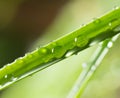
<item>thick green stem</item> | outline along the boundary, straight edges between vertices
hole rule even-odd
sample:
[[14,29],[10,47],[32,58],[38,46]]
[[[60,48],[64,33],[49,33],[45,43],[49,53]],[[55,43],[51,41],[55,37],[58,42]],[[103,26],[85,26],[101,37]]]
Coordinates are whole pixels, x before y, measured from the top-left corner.
[[47,45],[37,49],[31,53],[25,55],[25,56],[14,61],[13,63],[5,65],[4,67],[0,69],[0,90],[17,81],[38,71],[43,69],[51,65],[76,53],[90,46],[95,42],[97,42],[97,43],[103,40],[111,37],[119,33],[120,29],[120,8],[118,8],[116,9],[104,16],[100,18],[95,20],[88,24],[75,31],[48,44]]

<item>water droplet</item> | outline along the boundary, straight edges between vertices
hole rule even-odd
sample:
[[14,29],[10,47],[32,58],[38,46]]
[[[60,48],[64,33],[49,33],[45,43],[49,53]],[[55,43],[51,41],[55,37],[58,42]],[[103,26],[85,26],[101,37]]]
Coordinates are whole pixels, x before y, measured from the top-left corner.
[[52,40],[52,45],[55,46],[57,45],[57,43],[53,41]]
[[88,40],[89,41],[87,37],[81,36],[79,36],[77,40],[77,46],[79,47],[83,47],[88,44]]
[[76,38],[74,40],[76,43],[78,39]]
[[53,53],[54,53],[54,48],[50,51]]
[[[47,55],[43,58],[40,59],[45,63],[49,62],[52,58],[54,55],[51,55],[52,50],[50,48],[46,47],[45,49],[45,47],[40,49],[39,50],[38,52],[39,56],[44,57],[42,56]],[[49,54],[49,55],[48,56],[48,54]]]
[[22,57],[21,57],[16,60],[14,61],[19,64],[25,63],[24,62]]
[[110,41],[107,45],[108,48],[111,48],[113,46],[113,42]]
[[31,53],[27,53],[26,55],[25,53],[25,57],[28,58],[32,58],[33,57]]
[[42,48],[38,50],[38,54],[40,55],[44,55],[47,54],[48,50],[47,48]]
[[47,49],[45,48],[43,48],[39,50],[43,53],[47,53]]
[[108,25],[111,26],[112,26],[112,25],[111,21]]
[[92,66],[91,69],[93,71],[97,70],[96,69],[96,66]]
[[28,54],[27,57],[28,58],[32,58],[33,57],[32,54]]
[[101,22],[101,20],[96,18],[93,18],[93,23],[97,24]]
[[66,48],[63,47],[65,46],[56,45],[54,48],[54,58],[61,58],[63,55],[64,57],[64,55],[66,52]]
[[88,67],[87,66],[87,63],[83,63],[82,66],[84,68]]
[[74,51],[68,51],[65,55],[66,58],[69,57],[73,54],[74,54]]
[[15,77],[11,77],[12,82],[13,81],[16,81],[18,79]]
[[9,75],[5,75],[5,78],[9,77],[7,76]]
[[111,21],[108,25],[111,30],[112,30],[112,24]]

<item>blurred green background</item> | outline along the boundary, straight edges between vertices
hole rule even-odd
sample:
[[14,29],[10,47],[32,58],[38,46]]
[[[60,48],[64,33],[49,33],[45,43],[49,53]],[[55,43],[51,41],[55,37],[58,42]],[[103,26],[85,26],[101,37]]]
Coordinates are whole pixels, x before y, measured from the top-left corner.
[[[85,23],[87,23],[93,19],[98,17],[104,14],[109,11],[113,10],[116,6],[120,6],[120,0],[9,0],[0,0],[0,63],[1,67],[4,65],[13,61],[18,57],[23,56],[26,52],[34,50],[34,49],[54,40],[63,35],[70,32],[75,30]],[[56,64],[37,73],[18,82],[6,89],[0,93],[0,98],[66,98],[82,70],[82,63],[87,62],[96,49],[98,45],[96,45],[83,51],[78,54],[68,58]],[[119,38],[109,52],[105,57],[100,66],[96,71],[91,80],[87,86],[81,98],[120,98],[120,64],[119,60],[120,56],[120,38]]]

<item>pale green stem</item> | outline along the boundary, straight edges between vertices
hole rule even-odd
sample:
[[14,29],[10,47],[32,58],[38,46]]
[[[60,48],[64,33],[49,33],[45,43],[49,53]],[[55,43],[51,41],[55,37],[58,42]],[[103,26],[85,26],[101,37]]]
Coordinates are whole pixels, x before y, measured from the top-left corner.
[[89,81],[92,77],[94,73],[102,61],[105,56],[108,52],[109,48],[111,48],[113,44],[113,43],[118,37],[118,35],[117,35],[112,38],[106,40],[102,42],[102,45],[99,45],[97,49],[91,58],[92,58],[88,63],[84,63],[83,65],[84,69],[83,70],[80,74],[80,75],[77,80],[75,84],[69,94],[67,98],[80,98],[83,93],[83,92],[87,85]]

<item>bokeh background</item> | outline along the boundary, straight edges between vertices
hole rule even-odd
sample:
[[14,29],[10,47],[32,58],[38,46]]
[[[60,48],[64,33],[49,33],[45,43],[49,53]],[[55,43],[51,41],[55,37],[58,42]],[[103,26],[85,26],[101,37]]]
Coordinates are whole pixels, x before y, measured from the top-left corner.
[[[120,0],[0,0],[0,67],[4,66],[4,65],[13,61],[17,58],[24,55],[27,52],[34,50],[34,49],[54,40],[64,35],[77,29],[82,25],[87,23],[92,20],[104,14],[109,11],[114,10],[115,6],[120,6]],[[82,63],[87,62],[96,49],[98,45],[96,45],[81,52],[77,55],[75,55],[64,60],[31,76],[24,79],[16,83],[4,90],[0,92],[0,98],[66,98],[68,95],[75,82],[82,70]],[[104,59],[96,71],[86,88],[81,98],[120,98],[120,41],[120,37],[114,44],[114,45]]]

